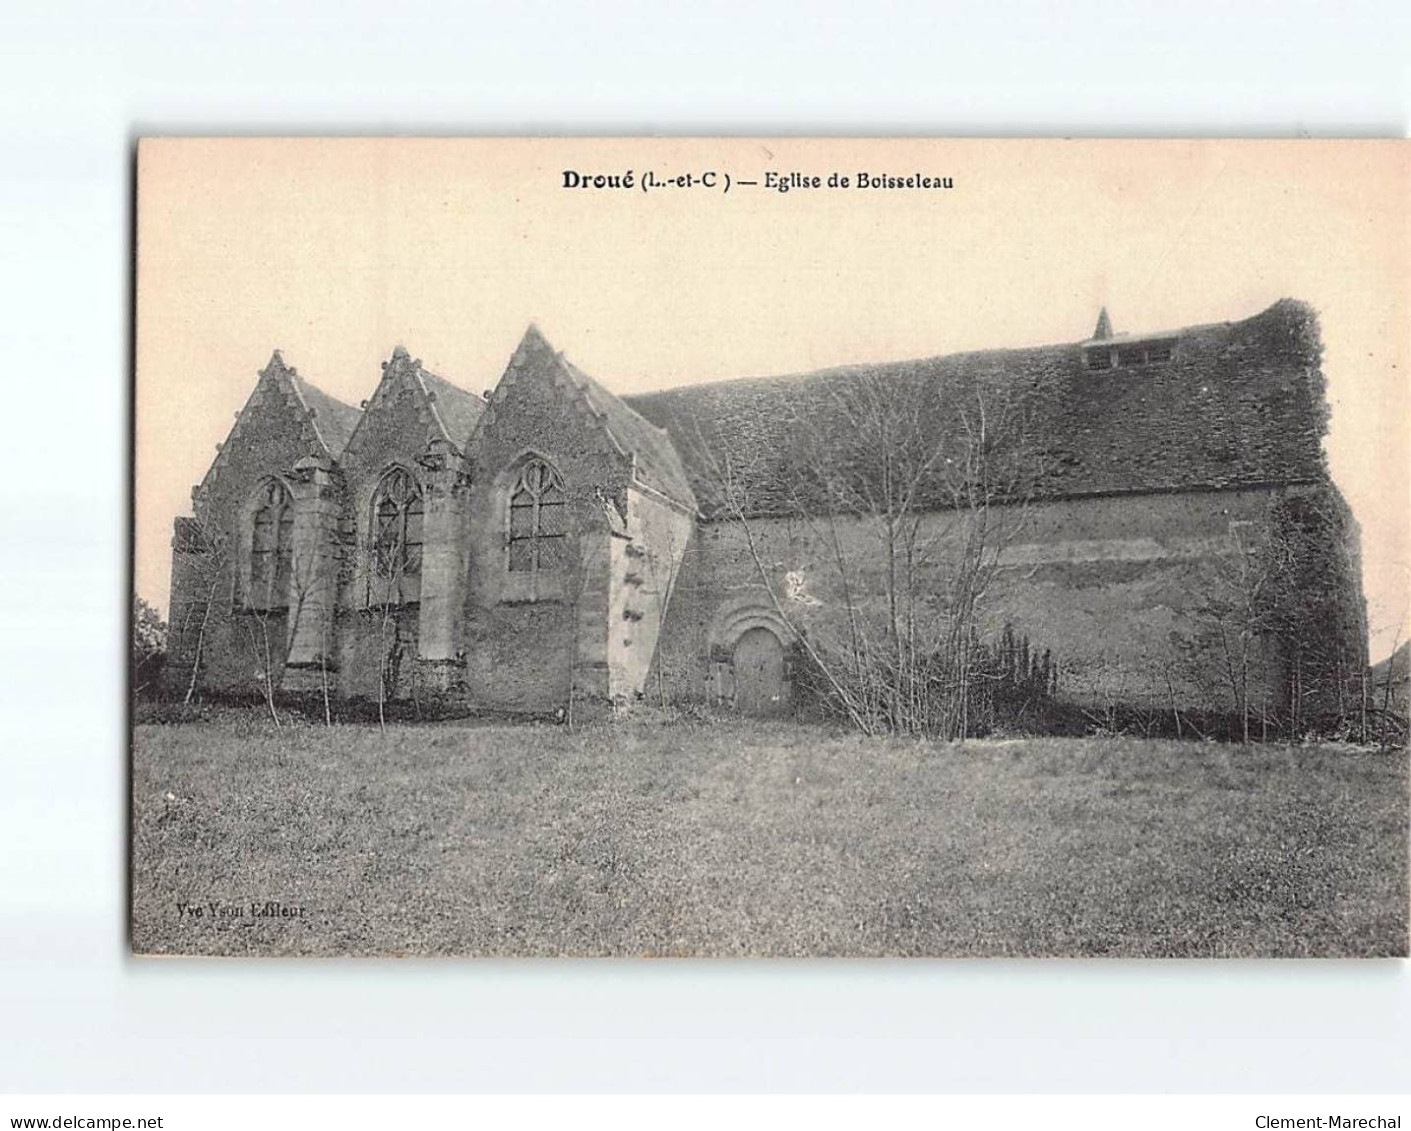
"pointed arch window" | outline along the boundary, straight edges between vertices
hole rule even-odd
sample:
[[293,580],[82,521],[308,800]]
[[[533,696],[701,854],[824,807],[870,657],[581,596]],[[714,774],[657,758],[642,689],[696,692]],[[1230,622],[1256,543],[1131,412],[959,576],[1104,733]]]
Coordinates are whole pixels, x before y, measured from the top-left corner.
[[374,497],[372,523],[374,569],[378,577],[393,579],[419,575],[422,561],[424,505],[421,487],[405,469],[395,468],[383,476]]
[[292,571],[292,553],[294,518],[293,498],[285,484],[275,478],[262,484],[258,490],[252,515],[250,532],[248,604],[255,608],[273,608],[287,606],[289,582]]
[[510,493],[509,506],[508,571],[520,573],[558,573],[564,571],[566,560],[566,538],[568,531],[567,498],[562,479],[556,470],[543,460],[533,459],[524,465]]

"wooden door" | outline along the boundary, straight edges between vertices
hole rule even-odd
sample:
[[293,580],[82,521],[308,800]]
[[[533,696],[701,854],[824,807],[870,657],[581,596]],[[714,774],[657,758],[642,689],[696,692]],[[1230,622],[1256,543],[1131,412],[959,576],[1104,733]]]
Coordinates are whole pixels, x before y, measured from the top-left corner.
[[735,706],[741,713],[756,716],[775,716],[787,713],[789,702],[783,647],[778,638],[768,629],[758,627],[746,631],[735,644],[732,661],[735,684]]

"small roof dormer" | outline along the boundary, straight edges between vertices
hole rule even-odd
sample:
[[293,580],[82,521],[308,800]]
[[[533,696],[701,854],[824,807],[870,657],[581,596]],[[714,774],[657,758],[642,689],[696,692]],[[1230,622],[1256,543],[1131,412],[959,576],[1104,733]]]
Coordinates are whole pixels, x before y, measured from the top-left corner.
[[1081,343],[1085,367],[1092,371],[1140,367],[1168,362],[1172,358],[1179,331],[1154,332],[1137,336],[1113,331],[1108,310],[1104,305],[1100,310],[1092,338]]

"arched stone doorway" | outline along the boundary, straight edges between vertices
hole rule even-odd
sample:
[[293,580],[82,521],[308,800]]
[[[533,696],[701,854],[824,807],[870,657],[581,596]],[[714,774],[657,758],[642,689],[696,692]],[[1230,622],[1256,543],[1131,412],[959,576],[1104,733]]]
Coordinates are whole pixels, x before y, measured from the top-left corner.
[[765,717],[781,715],[787,712],[789,705],[789,694],[783,645],[773,631],[764,627],[753,627],[744,632],[734,644],[731,662],[734,679],[736,709],[747,715]]

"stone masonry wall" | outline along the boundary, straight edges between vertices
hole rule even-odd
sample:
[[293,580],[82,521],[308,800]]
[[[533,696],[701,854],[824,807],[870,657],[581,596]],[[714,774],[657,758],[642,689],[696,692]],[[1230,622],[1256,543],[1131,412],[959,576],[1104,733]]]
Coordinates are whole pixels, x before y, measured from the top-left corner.
[[[624,525],[632,463],[615,445],[604,424],[558,370],[556,355],[537,336],[520,345],[470,442],[472,486],[467,520],[469,576],[463,622],[467,699],[476,706],[550,714],[574,704],[578,711],[602,710],[611,698],[607,653],[611,544]],[[569,500],[568,570],[535,576],[508,570],[508,498],[524,462],[535,457],[549,461],[562,476]]]
[[[1231,561],[1240,524],[1258,524],[1282,490],[1249,490],[1063,500],[1032,506],[1010,536],[995,583],[981,606],[985,630],[997,633],[1008,622],[1040,649],[1049,648],[1060,667],[1060,697],[1081,703],[1165,703],[1174,698],[1182,707],[1224,709],[1228,704],[1206,702],[1218,680],[1209,670],[1197,670],[1172,642],[1213,571]],[[719,692],[718,665],[728,660],[731,640],[750,626],[780,622],[738,522],[702,523],[688,550],[668,615],[658,659],[660,678],[674,698],[707,701]],[[752,520],[750,531],[787,620],[820,642],[841,637],[847,616],[838,558],[822,527],[788,519]],[[857,519],[838,523],[839,540],[855,603],[875,613],[886,592],[876,531]],[[923,517],[922,540],[934,539],[930,560],[945,561],[955,516],[940,511]],[[1269,686],[1253,693],[1277,695],[1282,674],[1273,662],[1265,666]],[[934,567],[921,565],[919,589],[926,589],[929,568],[940,586]]]
[[[298,467],[308,461],[323,467],[328,456],[291,386],[272,362],[258,382],[202,484],[193,491],[194,517],[177,519],[173,548],[171,656],[166,675],[169,690],[184,694],[199,645],[201,664],[198,687],[225,692],[259,691],[268,671],[278,687],[289,651],[288,612],[247,610],[242,589],[248,554],[243,516],[255,491],[271,474],[281,476],[296,498],[296,549],[299,545]],[[323,485],[336,492],[336,482]]]

